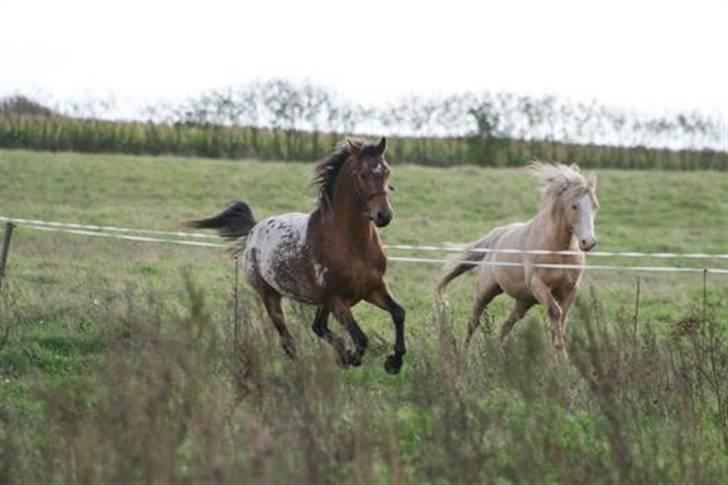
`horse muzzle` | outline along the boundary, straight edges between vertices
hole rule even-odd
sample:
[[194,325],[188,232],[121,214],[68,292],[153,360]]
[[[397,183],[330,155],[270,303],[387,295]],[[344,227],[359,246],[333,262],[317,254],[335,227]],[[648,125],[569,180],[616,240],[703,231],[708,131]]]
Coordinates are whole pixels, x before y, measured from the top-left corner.
[[377,211],[371,218],[377,227],[385,227],[392,221],[393,215],[391,211]]
[[588,252],[596,246],[597,242],[598,241],[594,238],[591,238],[587,239],[581,239],[579,242],[579,246],[582,251],[587,252]]

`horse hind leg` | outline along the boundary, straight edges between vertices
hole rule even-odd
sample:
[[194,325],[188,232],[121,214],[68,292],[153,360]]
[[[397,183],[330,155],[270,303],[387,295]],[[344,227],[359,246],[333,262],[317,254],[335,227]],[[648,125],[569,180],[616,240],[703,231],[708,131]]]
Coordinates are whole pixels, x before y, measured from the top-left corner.
[[481,315],[486,309],[489,304],[496,296],[500,295],[503,291],[497,283],[489,278],[484,284],[479,284],[472,310],[465,342],[465,348],[467,348],[475,332],[480,324],[481,319]]
[[275,327],[279,334],[280,342],[283,349],[290,358],[295,358],[297,353],[294,339],[288,331],[285,321],[285,317],[281,305],[281,295],[274,289],[266,284],[260,292],[265,307]]

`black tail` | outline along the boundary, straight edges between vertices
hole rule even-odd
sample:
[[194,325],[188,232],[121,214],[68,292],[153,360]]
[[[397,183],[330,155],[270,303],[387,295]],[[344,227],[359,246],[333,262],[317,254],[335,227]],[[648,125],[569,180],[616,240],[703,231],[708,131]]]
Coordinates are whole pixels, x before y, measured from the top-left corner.
[[247,203],[240,201],[235,201],[229,207],[219,214],[209,218],[187,221],[182,224],[188,227],[216,230],[220,236],[226,239],[233,240],[246,236],[256,223],[251,210]]

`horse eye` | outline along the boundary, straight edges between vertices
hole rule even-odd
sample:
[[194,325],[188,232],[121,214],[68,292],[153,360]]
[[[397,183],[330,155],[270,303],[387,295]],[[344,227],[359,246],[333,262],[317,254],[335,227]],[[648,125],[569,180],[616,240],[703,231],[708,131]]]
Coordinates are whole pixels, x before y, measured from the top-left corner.
[[367,174],[365,173],[360,173],[360,177],[362,180],[366,180],[367,178]]
[[573,204],[575,205],[572,205],[572,209],[577,210],[578,206],[577,208],[577,205]]

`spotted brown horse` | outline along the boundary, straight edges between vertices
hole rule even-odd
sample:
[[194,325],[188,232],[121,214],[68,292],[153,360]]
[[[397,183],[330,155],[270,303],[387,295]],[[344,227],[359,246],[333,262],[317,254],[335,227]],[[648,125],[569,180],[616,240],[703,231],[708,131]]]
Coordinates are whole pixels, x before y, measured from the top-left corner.
[[[394,299],[384,278],[387,262],[377,229],[387,226],[394,216],[389,197],[391,188],[389,184],[390,168],[385,159],[386,141],[383,137],[376,145],[350,138],[332,154],[315,165],[313,180],[319,191],[316,207],[309,213],[289,213],[275,216],[256,222],[249,206],[244,202],[236,202],[215,217],[186,222],[190,227],[216,229],[221,236],[238,241],[245,275],[260,297],[279,335],[282,347],[289,356],[296,357],[296,343],[287,328],[281,305],[282,296],[318,307],[312,327],[314,332],[336,350],[340,364],[345,367],[360,366],[368,344],[367,337],[352,314],[351,308],[363,300],[390,313],[394,324],[395,334],[394,352],[385,359],[385,369],[393,375],[400,371],[406,350],[404,333],[405,311]],[[328,321],[331,313],[350,334],[355,349],[348,349],[344,339],[329,328]]]

